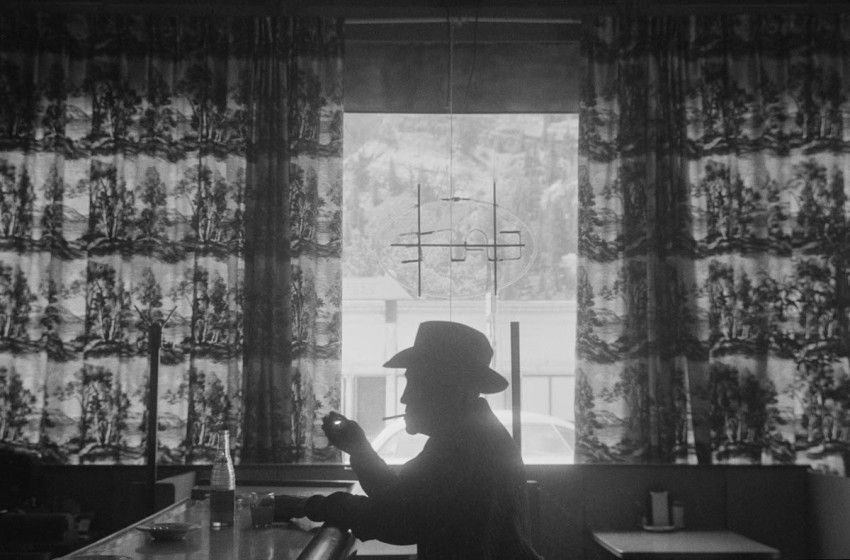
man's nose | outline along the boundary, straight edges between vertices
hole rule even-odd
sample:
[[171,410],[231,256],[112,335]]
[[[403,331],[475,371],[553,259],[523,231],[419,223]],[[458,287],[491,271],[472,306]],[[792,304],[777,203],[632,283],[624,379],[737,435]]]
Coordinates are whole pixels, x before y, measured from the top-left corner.
[[406,386],[405,388],[400,399],[400,403],[407,405],[408,403],[408,389]]

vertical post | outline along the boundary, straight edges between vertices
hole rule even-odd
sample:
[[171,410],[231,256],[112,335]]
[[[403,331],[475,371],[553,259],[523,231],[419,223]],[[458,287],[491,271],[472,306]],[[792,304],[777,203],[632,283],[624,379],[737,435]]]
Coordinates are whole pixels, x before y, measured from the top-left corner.
[[494,296],[498,296],[498,270],[497,239],[498,234],[497,221],[496,187],[496,183],[494,179],[493,184],[493,259],[493,292]]
[[417,184],[417,276],[418,298],[422,296],[421,284],[422,280],[421,276],[422,266],[422,242],[421,235],[422,237],[421,221],[421,184]]
[[513,320],[510,324],[511,350],[511,381],[512,413],[512,422],[513,436],[517,446],[522,450],[521,425],[521,385],[520,362],[519,335],[519,323]]
[[[398,352],[397,331],[397,319],[398,315],[397,304],[397,300],[393,299],[384,300],[384,336],[385,348],[383,360],[387,360]],[[399,411],[398,378],[397,369],[389,370],[385,379],[385,400],[384,407],[385,415],[396,415]]]
[[158,414],[157,410],[158,398],[158,372],[162,327],[158,322],[151,322],[148,333],[149,355],[149,383],[148,387],[146,436],[146,477],[148,496],[148,511],[152,514],[155,510],[155,485],[157,477],[157,450]]

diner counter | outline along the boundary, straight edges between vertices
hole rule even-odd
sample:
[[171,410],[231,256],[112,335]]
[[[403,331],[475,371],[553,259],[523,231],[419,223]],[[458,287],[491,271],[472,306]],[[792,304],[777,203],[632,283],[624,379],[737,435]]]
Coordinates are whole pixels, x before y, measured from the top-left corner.
[[[243,500],[237,500],[236,521],[232,527],[211,529],[209,519],[209,499],[195,500],[190,498],[177,503],[96,542],[63,557],[67,560],[115,560],[136,559],[159,560],[231,560],[265,558],[280,560],[339,560],[351,557],[355,540],[351,533],[329,525],[320,525],[305,519],[279,523],[263,528],[251,527],[250,510]],[[164,522],[183,522],[198,526],[181,540],[171,541],[157,541],[138,528]],[[318,488],[280,488],[281,493],[293,495],[306,495],[323,492]],[[245,490],[237,489],[238,494]]]

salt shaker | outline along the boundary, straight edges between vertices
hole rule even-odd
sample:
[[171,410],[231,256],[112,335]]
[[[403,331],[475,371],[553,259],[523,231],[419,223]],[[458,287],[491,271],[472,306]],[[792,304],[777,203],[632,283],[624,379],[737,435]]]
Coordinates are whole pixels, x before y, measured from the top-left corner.
[[680,529],[684,528],[684,504],[681,500],[677,500],[672,503],[671,511],[672,509],[672,523],[675,528]]

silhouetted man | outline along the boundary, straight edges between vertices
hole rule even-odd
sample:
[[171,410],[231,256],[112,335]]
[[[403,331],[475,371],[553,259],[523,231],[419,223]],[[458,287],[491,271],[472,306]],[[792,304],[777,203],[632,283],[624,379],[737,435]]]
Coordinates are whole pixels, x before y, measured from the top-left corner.
[[342,492],[302,500],[280,496],[275,505],[278,519],[305,515],[315,521],[325,521],[351,529],[359,540],[377,539],[394,544],[417,544],[418,560],[447,559],[481,560],[502,559],[521,560],[539,558],[526,539],[525,473],[519,449],[480,393],[498,393],[509,386],[506,380],[488,366],[494,352],[484,334],[463,324],[433,320],[420,324],[413,347],[400,351],[383,366],[391,368],[406,368],[407,385],[400,401],[405,405],[406,431],[411,434],[421,433],[429,436],[422,452],[394,473],[371,447],[360,425],[333,412],[324,419],[323,428],[331,443],[351,456],[351,464],[367,496],[358,496]]

